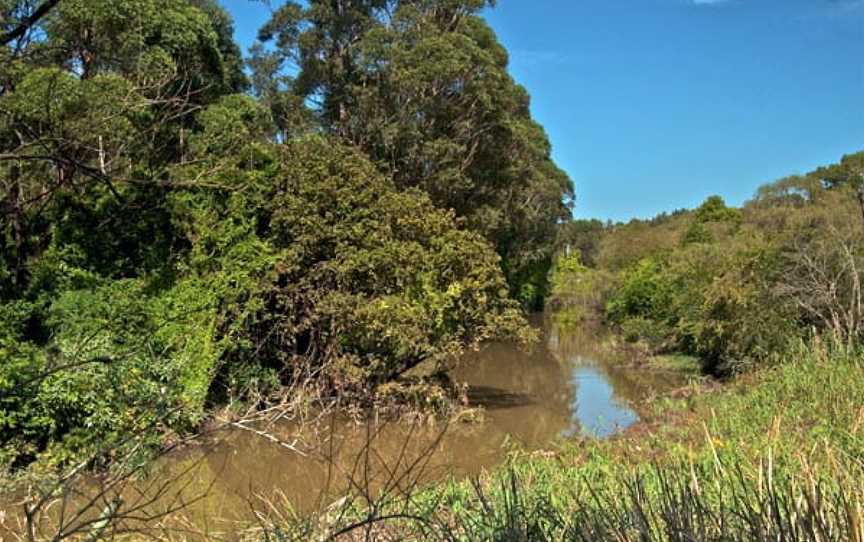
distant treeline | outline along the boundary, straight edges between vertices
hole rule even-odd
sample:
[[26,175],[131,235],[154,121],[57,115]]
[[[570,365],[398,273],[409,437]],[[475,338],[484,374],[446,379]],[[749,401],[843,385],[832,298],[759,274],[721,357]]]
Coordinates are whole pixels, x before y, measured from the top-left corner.
[[848,346],[860,341],[864,328],[864,299],[861,286],[864,279],[864,152],[844,156],[840,162],[803,175],[791,176],[759,188],[755,197],[741,208],[729,208],[719,196],[709,197],[698,209],[677,211],[648,220],[634,220],[625,224],[607,224],[594,220],[574,221],[562,227],[559,239],[561,253],[554,276],[555,289],[553,303],[565,320],[599,317],[617,327],[628,341],[641,344],[654,352],[679,351],[701,357],[706,371],[721,374],[781,359],[790,343],[815,337]]
[[493,2],[482,0],[289,1],[278,4],[247,59],[233,39],[232,20],[215,0],[0,0],[0,357],[0,466],[22,467],[38,459],[57,464],[134,438],[139,441],[196,426],[212,405],[264,398],[302,382],[324,395],[369,399],[378,387],[424,362],[442,370],[465,349],[488,339],[529,337],[522,310],[542,305],[558,225],[570,217],[573,183],[551,160],[549,138],[529,114],[529,94],[507,74],[508,55],[479,13]]

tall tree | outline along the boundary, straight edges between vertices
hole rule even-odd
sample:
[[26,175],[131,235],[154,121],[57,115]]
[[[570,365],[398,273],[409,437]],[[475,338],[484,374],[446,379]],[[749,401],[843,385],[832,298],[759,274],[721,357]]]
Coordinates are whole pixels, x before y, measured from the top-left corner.
[[[140,266],[144,244],[131,240],[146,223],[163,232],[167,223],[154,224],[166,186],[165,168],[183,159],[186,135],[194,126],[194,112],[222,95],[242,90],[246,85],[238,46],[233,41],[231,19],[211,0],[63,0],[46,10],[32,10],[30,0],[3,0],[2,15],[17,15],[11,26],[28,23],[28,30],[0,49],[0,134],[0,203],[4,211],[0,224],[0,242],[11,248],[1,251],[10,274],[5,287],[20,291],[28,285],[28,259],[45,251],[62,229],[58,224],[73,224],[78,219],[92,221],[121,254],[125,272]],[[112,253],[109,242],[98,247],[91,239],[92,256],[100,258]],[[49,218],[53,212],[63,213],[63,220],[55,223]],[[71,196],[74,205],[53,206],[54,201],[68,201]]]
[[261,41],[273,43],[282,60],[299,68],[292,90],[314,108],[324,128],[362,149],[403,188],[421,187],[437,205],[454,210],[472,228],[484,234],[497,248],[515,290],[530,276],[546,275],[529,270],[548,259],[553,248],[556,223],[569,218],[573,189],[570,179],[551,161],[551,148],[544,130],[531,119],[528,93],[508,76],[508,55],[478,12],[493,3],[483,0],[313,0],[305,6],[295,2],[286,2],[260,32]]
[[827,188],[837,188],[848,187],[855,191],[861,213],[862,219],[864,221],[864,151],[842,156],[840,163],[825,167],[819,168],[810,174],[810,176],[819,179]]

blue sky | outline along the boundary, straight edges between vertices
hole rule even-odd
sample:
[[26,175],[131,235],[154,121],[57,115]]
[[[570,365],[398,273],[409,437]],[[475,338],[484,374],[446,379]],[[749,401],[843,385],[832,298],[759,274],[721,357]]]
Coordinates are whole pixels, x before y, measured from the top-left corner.
[[[838,160],[842,154],[864,149],[864,0],[501,0],[485,15],[511,54],[511,74],[531,92],[533,114],[549,133],[557,163],[575,180],[577,192],[576,216],[618,220],[652,216],[662,211],[696,206],[708,195],[719,194],[735,205],[751,197],[760,184]],[[246,0],[222,0],[236,20],[237,40],[246,47],[268,15],[267,4]]]

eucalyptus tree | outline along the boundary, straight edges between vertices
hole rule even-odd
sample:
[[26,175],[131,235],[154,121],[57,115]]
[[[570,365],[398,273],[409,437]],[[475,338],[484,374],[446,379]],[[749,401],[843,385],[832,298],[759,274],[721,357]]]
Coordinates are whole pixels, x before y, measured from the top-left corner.
[[541,281],[554,243],[556,224],[569,218],[573,192],[571,180],[552,162],[550,145],[544,130],[531,118],[529,95],[508,75],[508,54],[479,14],[493,3],[485,0],[314,0],[303,5],[292,1],[281,6],[260,32],[260,41],[271,44],[283,63],[297,70],[291,89],[314,109],[324,129],[364,150],[402,188],[417,187],[428,193],[436,205],[453,210],[472,229],[480,232],[497,247],[513,289]]

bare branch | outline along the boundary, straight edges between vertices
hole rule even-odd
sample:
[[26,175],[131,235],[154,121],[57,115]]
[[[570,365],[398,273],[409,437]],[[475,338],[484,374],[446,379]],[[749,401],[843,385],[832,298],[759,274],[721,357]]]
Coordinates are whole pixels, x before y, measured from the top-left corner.
[[0,35],[0,46],[5,46],[13,41],[22,37],[36,24],[43,18],[54,8],[59,4],[59,0],[46,0],[43,4],[36,9],[32,14],[21,21],[19,25],[12,30],[4,34]]

